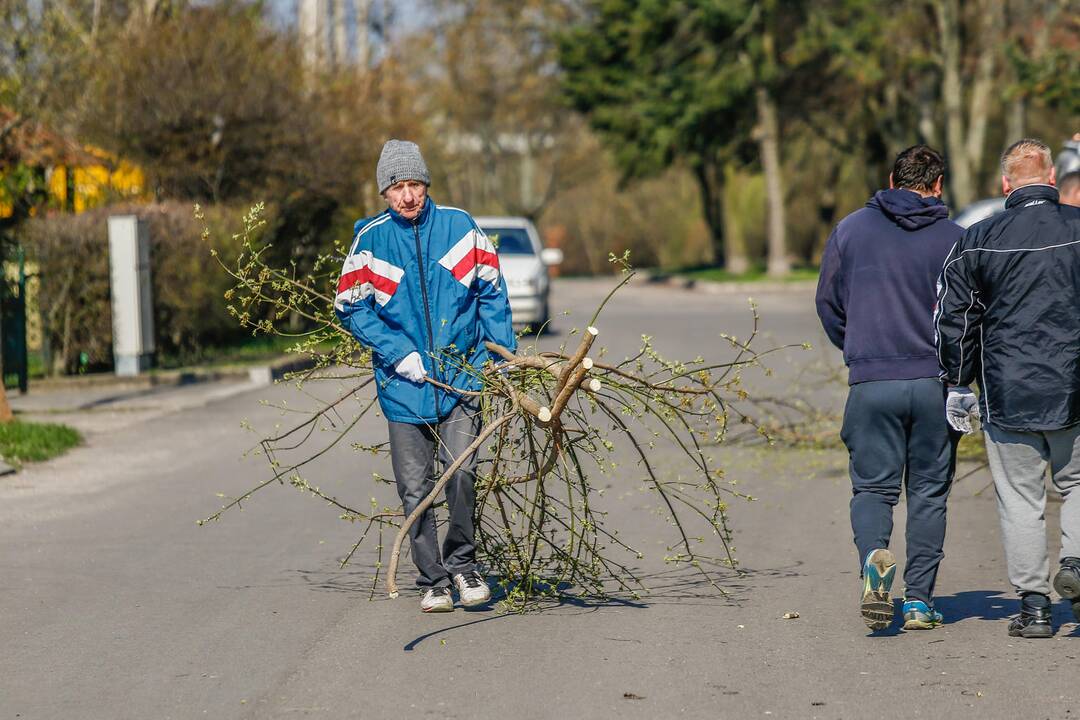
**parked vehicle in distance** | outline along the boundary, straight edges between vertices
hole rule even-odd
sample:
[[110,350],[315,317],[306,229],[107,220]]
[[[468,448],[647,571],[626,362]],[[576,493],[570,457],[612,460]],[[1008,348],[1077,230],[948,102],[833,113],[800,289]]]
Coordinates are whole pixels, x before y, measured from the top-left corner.
[[476,223],[497,247],[500,267],[506,281],[514,325],[527,325],[537,331],[550,319],[550,282],[548,267],[560,264],[564,260],[561,249],[543,247],[538,233],[533,223],[525,217],[476,217]]
[[974,202],[967,206],[954,217],[953,221],[965,229],[978,222],[1004,211],[1005,207],[1005,197],[983,199]]

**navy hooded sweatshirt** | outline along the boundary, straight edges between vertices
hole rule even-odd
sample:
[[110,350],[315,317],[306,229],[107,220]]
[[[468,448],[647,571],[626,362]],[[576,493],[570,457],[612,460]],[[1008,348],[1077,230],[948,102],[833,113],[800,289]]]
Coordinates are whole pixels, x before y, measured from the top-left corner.
[[831,342],[843,350],[845,362],[849,368],[849,384],[871,381],[939,377],[940,371],[935,344],[933,318],[937,280],[947,255],[963,233],[960,227],[948,219],[948,208],[938,199],[902,189],[888,189],[877,192],[866,206],[845,217],[829,236],[823,258],[816,298],[817,313]]

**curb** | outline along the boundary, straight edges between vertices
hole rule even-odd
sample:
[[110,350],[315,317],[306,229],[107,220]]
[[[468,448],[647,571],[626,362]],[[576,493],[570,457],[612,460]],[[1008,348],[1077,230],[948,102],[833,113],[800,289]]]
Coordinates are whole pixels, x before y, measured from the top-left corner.
[[196,368],[149,373],[133,377],[122,377],[106,373],[52,378],[37,380],[31,383],[30,391],[46,393],[96,388],[119,388],[142,389],[156,387],[173,387],[198,383],[229,381],[248,381],[258,385],[269,385],[289,373],[308,369],[316,364],[311,357],[284,356],[263,365],[213,368]]
[[800,293],[816,290],[818,281],[810,280],[803,280],[786,282],[780,281],[742,282],[733,281],[723,282],[700,280],[679,275],[652,275],[647,278],[648,283],[709,294],[784,293]]

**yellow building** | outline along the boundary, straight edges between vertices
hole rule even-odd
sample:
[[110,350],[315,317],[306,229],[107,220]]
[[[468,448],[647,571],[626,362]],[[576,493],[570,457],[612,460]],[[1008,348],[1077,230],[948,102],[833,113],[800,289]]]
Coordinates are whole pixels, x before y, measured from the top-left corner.
[[[0,219],[14,215],[17,201],[23,201],[22,210],[31,216],[50,211],[78,213],[111,202],[140,199],[145,196],[145,177],[139,167],[115,157],[100,148],[85,146],[0,106],[0,124],[11,128],[0,150]],[[27,279],[24,288],[26,348],[39,353],[43,344],[42,328],[38,302],[40,282],[35,264],[6,262],[0,270],[0,277],[14,287],[24,273]]]
[[[19,118],[10,110],[0,107],[0,124],[14,126],[0,156],[0,175],[8,173],[25,175],[14,182],[0,182],[0,217],[10,217],[14,211],[14,198],[9,195],[12,191],[22,191],[26,184],[43,183],[47,196],[45,207],[76,213],[111,201],[136,199],[144,196],[145,178],[141,169],[96,147],[82,145],[26,118]],[[39,208],[33,207],[30,212],[35,215]]]
[[47,175],[49,193],[59,206],[79,213],[107,202],[122,199],[137,199],[144,194],[145,180],[141,169],[123,160],[117,160],[98,148],[86,147],[86,152],[100,160],[99,164],[70,167],[61,166],[52,169]]

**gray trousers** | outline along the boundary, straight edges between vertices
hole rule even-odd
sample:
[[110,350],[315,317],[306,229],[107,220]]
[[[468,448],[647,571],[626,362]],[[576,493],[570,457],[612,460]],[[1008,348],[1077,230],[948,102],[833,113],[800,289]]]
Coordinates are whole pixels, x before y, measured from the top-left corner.
[[1053,484],[1064,500],[1061,512],[1062,557],[1080,557],[1080,426],[1041,432],[1025,432],[1005,430],[988,423],[985,429],[987,455],[995,485],[1009,577],[1017,593],[1050,593],[1050,572],[1045,517],[1046,492],[1045,475],[1049,464]]
[[[426,497],[438,479],[435,470],[436,454],[443,469],[447,468],[475,439],[479,432],[481,419],[478,407],[463,401],[444,419],[436,425],[418,425],[389,421],[389,435],[391,460],[397,488],[406,516]],[[413,560],[420,572],[415,585],[422,588],[449,586],[451,575],[475,570],[474,510],[475,506],[475,472],[477,457],[474,453],[453,476],[444,489],[449,511],[449,522],[440,557],[434,507],[425,511],[409,532]]]
[[869,381],[851,386],[845,410],[841,436],[849,452],[849,468],[853,493],[850,505],[850,518],[861,567],[870,550],[889,547],[893,525],[893,510],[905,486],[907,502],[905,597],[932,604],[937,572],[944,555],[943,547],[946,531],[946,505],[955,470],[955,452],[958,436],[950,431],[945,418],[945,389],[938,379]]

